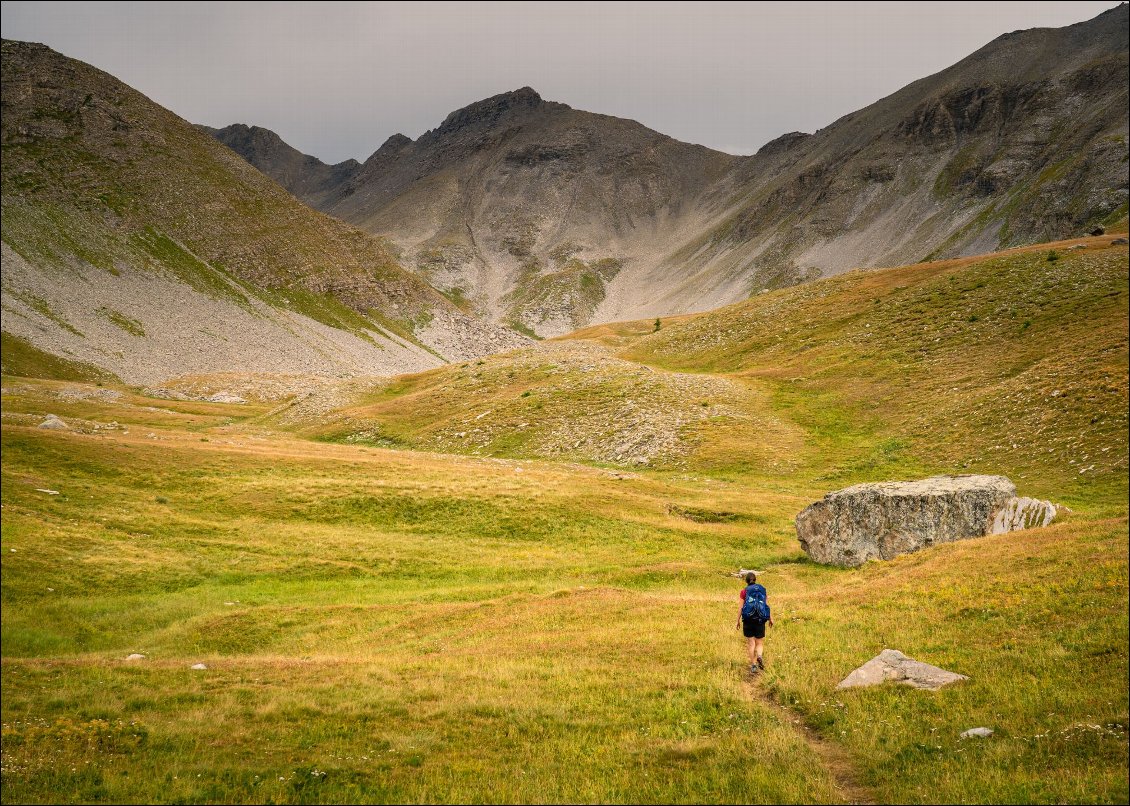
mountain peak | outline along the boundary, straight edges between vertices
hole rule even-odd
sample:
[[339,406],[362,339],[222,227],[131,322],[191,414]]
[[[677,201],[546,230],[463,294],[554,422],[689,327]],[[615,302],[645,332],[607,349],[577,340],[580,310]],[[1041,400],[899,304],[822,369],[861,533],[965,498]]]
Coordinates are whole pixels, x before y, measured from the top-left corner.
[[450,113],[438,127],[428,133],[434,135],[445,134],[475,125],[489,126],[508,114],[542,107],[567,108],[566,105],[544,101],[534,89],[527,86],[515,90],[486,98]]

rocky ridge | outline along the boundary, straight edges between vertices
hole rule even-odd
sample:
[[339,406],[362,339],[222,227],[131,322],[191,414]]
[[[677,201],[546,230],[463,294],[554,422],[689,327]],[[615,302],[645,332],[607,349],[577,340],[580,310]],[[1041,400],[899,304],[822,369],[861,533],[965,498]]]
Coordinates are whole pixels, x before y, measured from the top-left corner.
[[220,129],[197,125],[198,129],[213,137],[234,151],[256,168],[276,181],[294,196],[317,208],[335,194],[340,186],[346,184],[362,166],[358,161],[350,159],[334,165],[327,165],[315,157],[303,154],[287,144],[275,133],[262,127],[234,124]]

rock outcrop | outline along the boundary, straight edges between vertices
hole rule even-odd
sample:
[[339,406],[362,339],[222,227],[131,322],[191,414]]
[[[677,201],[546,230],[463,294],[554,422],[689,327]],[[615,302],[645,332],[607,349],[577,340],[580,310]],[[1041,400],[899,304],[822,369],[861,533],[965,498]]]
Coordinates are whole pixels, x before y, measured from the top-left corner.
[[873,686],[889,681],[907,685],[921,689],[936,690],[948,684],[968,679],[967,676],[945,670],[910,658],[898,650],[884,649],[879,655],[853,671],[837,685],[838,689]]
[[47,414],[44,419],[37,427],[41,429],[52,430],[69,430],[69,426],[60,418],[54,414]]
[[987,475],[933,477],[920,481],[860,484],[832,493],[803,510],[796,518],[797,535],[803,549],[817,562],[853,568],[873,559],[888,559],[937,544],[1049,524],[1057,510],[1051,503],[1016,496],[1016,488],[1007,477]]

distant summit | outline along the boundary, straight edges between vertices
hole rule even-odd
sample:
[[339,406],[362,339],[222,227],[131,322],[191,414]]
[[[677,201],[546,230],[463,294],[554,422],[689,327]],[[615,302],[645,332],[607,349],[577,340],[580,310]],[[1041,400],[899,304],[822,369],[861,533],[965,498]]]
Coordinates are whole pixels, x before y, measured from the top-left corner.
[[315,157],[303,154],[287,144],[275,132],[261,127],[233,124],[222,129],[215,129],[201,125],[196,126],[229,147],[261,171],[274,179],[293,195],[315,207],[329,199],[362,165],[351,158],[335,165],[327,165]]
[[[439,138],[469,126],[491,126],[508,113],[523,110],[536,109],[546,104],[538,93],[530,87],[524,87],[517,90],[493,96],[469,105],[451,113],[444,119],[440,126],[424,135],[421,139],[431,136]],[[562,104],[551,104],[558,108],[569,108]]]

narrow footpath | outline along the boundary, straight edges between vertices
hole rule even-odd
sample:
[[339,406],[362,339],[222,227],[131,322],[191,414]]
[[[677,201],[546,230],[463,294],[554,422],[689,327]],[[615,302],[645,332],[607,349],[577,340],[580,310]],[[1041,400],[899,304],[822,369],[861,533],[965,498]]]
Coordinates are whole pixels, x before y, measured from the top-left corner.
[[778,714],[788,724],[793,726],[816,755],[827,770],[844,804],[869,805],[879,803],[870,789],[862,784],[847,752],[837,744],[821,737],[819,733],[807,726],[800,715],[777,702],[765,692],[756,679],[750,679],[744,684],[750,699],[764,704]]

